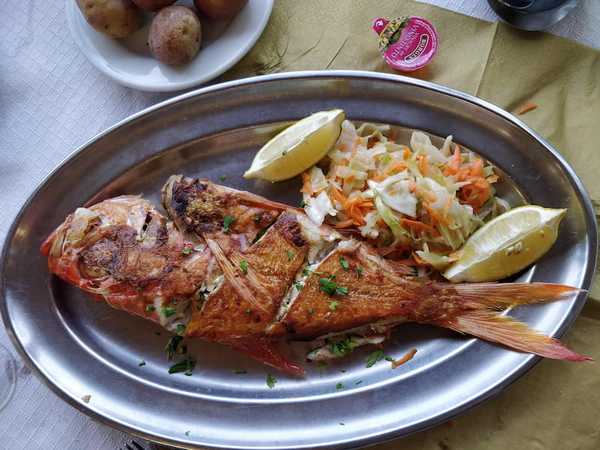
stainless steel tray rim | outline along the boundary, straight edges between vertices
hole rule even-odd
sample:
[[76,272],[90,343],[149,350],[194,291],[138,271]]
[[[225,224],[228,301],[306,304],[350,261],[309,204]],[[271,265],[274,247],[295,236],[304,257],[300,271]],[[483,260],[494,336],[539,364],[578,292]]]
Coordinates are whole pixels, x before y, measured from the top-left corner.
[[[401,76],[359,71],[307,71],[263,76],[229,82],[192,91],[154,105],[119,122],[86,142],[64,159],[37,187],[25,203],[17,216],[6,237],[2,254],[2,262],[8,261],[9,245],[13,238],[21,217],[30,203],[52,177],[64,166],[83,156],[83,150],[112,131],[149,113],[175,104],[181,101],[209,93],[231,89],[247,84],[263,83],[279,79],[302,78],[368,78],[417,86],[443,94],[456,97],[492,111],[523,130],[544,146],[568,173],[579,199],[585,210],[588,221],[590,255],[594,257],[583,279],[585,284],[589,285],[594,274],[596,262],[597,228],[593,207],[580,180],[560,154],[556,151],[542,138],[520,120],[494,105],[473,96],[427,82]],[[5,298],[5,278],[6,266],[3,265],[0,280],[0,294],[2,298],[0,310],[10,338],[21,355],[50,388],[73,406],[103,422],[128,432],[168,444],[189,445],[198,445],[199,442],[186,439],[175,440],[171,437],[154,433],[150,429],[132,428],[124,422],[103,412],[97,412],[93,404],[84,404],[80,399],[60,388],[59,380],[53,379],[52,375],[36,364],[19,341],[8,317]],[[521,362],[489,389],[429,419],[430,423],[421,422],[408,427],[421,430],[428,428],[448,419],[481,402],[501,390],[534,365],[541,358],[531,355],[523,355]],[[251,447],[254,448],[287,448],[344,447],[369,444],[376,440],[391,439],[396,436],[397,430],[390,429],[384,432],[378,432],[363,436],[359,439],[342,439],[308,445]],[[573,304],[571,318],[554,328],[552,334],[559,337],[563,334],[584,304],[585,293],[581,292]],[[400,381],[392,378],[370,386],[342,393],[326,394],[321,398],[310,398],[316,401],[347,395],[362,390],[366,391]],[[293,401],[299,399],[268,399],[268,403]],[[245,446],[230,446],[210,445],[215,448],[250,448]]]

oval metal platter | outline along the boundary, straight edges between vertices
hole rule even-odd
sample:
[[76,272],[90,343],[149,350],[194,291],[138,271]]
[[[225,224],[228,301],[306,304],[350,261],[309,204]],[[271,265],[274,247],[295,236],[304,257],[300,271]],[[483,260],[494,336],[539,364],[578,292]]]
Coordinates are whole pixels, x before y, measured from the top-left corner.
[[[385,360],[368,369],[364,366],[368,348],[324,369],[308,365],[306,379],[287,378],[223,347],[198,341],[188,343],[198,362],[193,376],[169,375],[164,349],[169,334],[155,325],[96,302],[49,275],[45,259],[39,253],[40,242],[77,206],[119,194],[139,192],[158,203],[159,190],[169,175],[176,173],[208,178],[228,185],[296,205],[300,199],[298,180],[275,184],[244,180],[241,176],[258,148],[287,122],[327,108],[343,108],[351,120],[393,124],[401,134],[417,128],[440,138],[452,133],[456,142],[485,156],[504,172],[500,193],[514,204],[526,201],[550,207],[569,208],[556,245],[520,279],[561,283],[588,289],[596,261],[596,225],[591,203],[579,179],[557,151],[513,116],[482,100],[437,85],[398,76],[366,72],[334,71],[292,73],[252,78],[208,87],[168,100],[127,119],[91,140],[72,154],[34,192],[15,221],[4,246],[2,284],[3,293],[2,316],[15,345],[40,377],[61,397],[85,413],[112,426],[158,442],[185,447],[276,448],[357,447],[419,431],[446,420],[497,393],[534,365],[538,358],[434,328],[413,325],[399,326],[385,352],[397,358],[415,346],[419,351],[413,360],[393,371]],[[526,307],[509,312],[533,327],[554,336],[563,335],[586,301],[583,293],[576,298],[542,306]],[[293,343],[291,353],[301,362],[306,347]],[[264,379],[269,371],[278,379],[275,388],[269,390]]]

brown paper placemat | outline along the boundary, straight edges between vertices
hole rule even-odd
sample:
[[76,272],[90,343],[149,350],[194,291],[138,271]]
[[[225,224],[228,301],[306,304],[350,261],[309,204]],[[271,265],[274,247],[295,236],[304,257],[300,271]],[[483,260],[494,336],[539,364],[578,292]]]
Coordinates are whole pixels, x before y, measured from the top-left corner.
[[[337,69],[356,69],[392,72],[383,62],[377,50],[376,37],[370,27],[372,19],[379,16],[420,15],[433,22],[440,34],[440,48],[433,62],[414,76],[477,95],[512,112],[528,100],[540,106],[520,118],[555,145],[572,165],[585,184],[594,202],[600,206],[600,184],[593,178],[600,176],[600,52],[549,34],[520,32],[499,23],[490,23],[427,5],[405,0],[360,0],[316,1],[277,0],[269,25],[253,50],[225,77],[229,79],[261,74],[298,70]],[[428,431],[375,447],[379,449],[431,450],[470,449],[492,450],[501,449],[600,449],[600,363],[574,363],[543,361],[501,394],[451,421]],[[579,352],[600,359],[600,284],[598,280],[580,317],[564,339],[567,344]]]

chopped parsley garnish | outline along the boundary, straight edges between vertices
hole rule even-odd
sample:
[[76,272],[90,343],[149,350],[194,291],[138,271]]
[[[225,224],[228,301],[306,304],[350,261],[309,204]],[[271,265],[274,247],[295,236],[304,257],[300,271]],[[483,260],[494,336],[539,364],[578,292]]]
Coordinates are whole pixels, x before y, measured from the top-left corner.
[[366,362],[366,367],[369,368],[376,364],[377,362],[381,361],[384,357],[385,356],[383,350],[377,350],[368,355]]
[[362,383],[362,380],[359,380],[355,382],[355,385],[358,385]]
[[275,385],[277,382],[276,378],[270,374],[267,374],[266,381],[267,386],[271,389],[272,389],[276,386]]
[[348,288],[336,285],[338,284],[333,281],[334,277],[333,275],[328,278],[320,278],[319,281],[320,286],[320,290],[324,292],[330,296],[332,296],[336,294],[341,295],[348,295]]
[[143,360],[139,362],[138,366],[141,367],[145,366],[146,364],[145,360]]
[[236,218],[232,216],[226,215],[225,215],[223,219],[223,231],[227,233],[228,232],[230,231],[230,228],[232,224],[236,221]]
[[234,369],[233,372],[235,374],[247,374],[247,370],[243,369]]
[[384,358],[386,361],[393,362],[395,361],[394,358],[393,358],[389,356],[385,356],[385,358]]
[[174,356],[178,351],[179,347],[183,340],[183,336],[175,335],[170,339],[165,347],[165,351],[166,351],[168,359],[172,360]]
[[189,437],[191,433],[189,430],[185,432],[185,435]]
[[295,253],[293,251],[289,250],[287,250],[287,253],[288,261],[292,261],[293,257],[294,259]]
[[185,333],[186,327],[185,325],[180,323],[181,324],[177,324],[176,329],[176,333],[179,335],[181,335]]
[[349,265],[348,261],[342,256],[339,257],[339,262],[342,268],[346,271],[348,271],[350,266]]
[[220,175],[222,176],[219,176],[219,181],[224,182],[227,178],[228,177],[224,175]]
[[363,268],[359,266],[358,267],[357,265],[356,270],[358,277],[361,277],[363,272]]
[[344,389],[344,387],[343,383],[339,382],[341,383],[337,383],[336,386],[336,390],[340,390]]
[[244,274],[247,274],[248,272],[248,262],[245,260],[241,260],[239,264],[240,268]]
[[306,202],[303,200],[302,200],[299,205],[300,208],[304,208],[306,206]]
[[192,372],[195,367],[196,361],[188,355],[185,359],[171,366],[168,371],[170,375],[171,374],[179,373],[183,372],[187,376],[191,376]]
[[339,287],[339,285],[336,289],[336,294],[341,295],[347,295],[349,291],[348,292],[348,288],[344,287]]
[[337,301],[331,301],[329,304],[329,308],[331,311],[335,311],[337,308],[339,304],[339,302]]
[[299,291],[303,288],[303,284],[300,282],[295,282],[293,283],[295,288]]
[[153,304],[149,304],[145,306],[145,311],[149,313],[154,312],[156,309],[154,305]]
[[346,424],[343,422],[339,422],[339,425],[343,426]]
[[163,307],[162,310],[165,317],[170,317],[176,314],[176,308],[169,306],[165,307]]
[[342,357],[347,355],[352,352],[355,347],[354,341],[351,336],[346,337],[346,338],[329,343],[329,349],[335,356]]
[[181,252],[184,255],[189,255],[191,254],[193,250],[192,247],[188,246],[184,246]]

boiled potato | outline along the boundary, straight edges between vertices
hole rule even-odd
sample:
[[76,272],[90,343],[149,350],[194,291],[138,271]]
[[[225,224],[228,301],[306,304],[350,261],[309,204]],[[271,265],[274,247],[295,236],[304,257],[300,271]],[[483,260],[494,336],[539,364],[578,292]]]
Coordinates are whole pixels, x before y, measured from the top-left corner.
[[247,2],[247,0],[194,0],[195,7],[211,19],[228,19],[234,17],[242,8]]
[[122,38],[131,34],[141,26],[142,22],[141,13],[130,0],[76,0],[79,8],[90,25],[96,30],[115,38]]
[[177,65],[183,64],[188,62],[196,55],[199,50],[201,41],[201,25],[199,20],[195,13],[189,8],[182,6],[169,6],[159,11],[153,20],[150,28],[148,41],[151,52],[158,60],[166,64]]
[[136,6],[144,10],[151,11],[157,11],[162,8],[172,5],[177,0],[132,0]]

